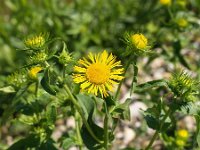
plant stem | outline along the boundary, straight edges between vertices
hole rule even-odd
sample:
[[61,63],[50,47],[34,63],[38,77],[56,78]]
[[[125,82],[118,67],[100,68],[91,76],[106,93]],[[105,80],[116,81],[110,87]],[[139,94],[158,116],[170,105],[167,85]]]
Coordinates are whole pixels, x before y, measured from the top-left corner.
[[105,112],[104,125],[104,146],[105,150],[108,150],[108,142],[109,138],[108,135],[109,137],[108,132],[108,112],[106,102],[104,102]]
[[36,83],[35,87],[36,85],[35,89],[35,93],[36,99],[38,97],[38,93],[39,85],[39,80],[37,79]]
[[[121,87],[124,80],[124,78],[120,83],[118,87],[114,98],[117,99],[118,98]],[[130,59],[127,64],[124,70],[124,73],[123,75],[124,77],[128,69],[131,62],[131,59]]]
[[70,98],[70,99],[79,113],[83,121],[83,122],[87,129],[90,134],[97,142],[101,143],[103,142],[99,140],[95,135],[89,125],[85,117],[84,118],[84,113],[82,109],[79,105],[77,101],[73,95],[72,94],[68,86],[66,84],[64,85],[64,89],[65,89],[67,93]]
[[80,125],[81,121],[80,123],[80,117],[76,109],[75,110],[75,119],[76,129],[76,133],[79,145],[79,150],[83,150],[82,149],[83,144],[80,132]]
[[63,66],[63,80],[65,78],[66,70],[66,66],[64,64]]
[[137,60],[137,59],[136,57],[133,63],[133,69],[134,73],[132,83],[131,82],[130,96],[131,96],[134,91],[135,85],[136,87],[138,73]]
[[170,114],[171,112],[170,108],[166,113],[164,117],[161,121],[159,129],[157,130],[156,131],[153,136],[150,142],[146,148],[145,149],[145,150],[149,150],[153,144],[158,135],[160,130],[161,130],[163,126],[165,121]]

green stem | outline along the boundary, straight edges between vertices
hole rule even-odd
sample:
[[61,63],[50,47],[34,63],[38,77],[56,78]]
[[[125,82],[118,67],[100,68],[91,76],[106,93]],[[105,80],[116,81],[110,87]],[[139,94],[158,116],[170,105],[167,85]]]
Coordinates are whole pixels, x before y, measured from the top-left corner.
[[156,139],[158,135],[160,130],[161,130],[163,126],[165,121],[170,114],[171,112],[171,110],[169,109],[162,120],[161,121],[160,126],[158,131],[157,129],[153,136],[150,142],[146,148],[145,149],[145,150],[149,150],[153,144]]
[[[114,98],[117,99],[118,98],[121,87],[124,80],[124,78],[120,83],[118,87]],[[130,65],[131,61],[131,59],[130,59],[127,64],[125,68],[123,76],[125,76],[126,73]]]
[[82,109],[79,105],[77,101],[73,95],[72,94],[68,86],[66,84],[64,85],[64,89],[65,89],[67,93],[70,98],[70,99],[79,113],[83,121],[83,122],[87,129],[90,134],[97,142],[102,143],[95,135],[89,125],[85,117],[84,118],[84,113]]
[[79,150],[82,150],[83,143],[80,132],[80,125],[81,121],[80,123],[80,117],[76,109],[75,110],[75,119],[76,129],[76,133],[79,145]]
[[105,150],[108,150],[108,142],[109,138],[108,135],[109,137],[108,132],[108,112],[106,102],[104,102],[105,112],[104,125],[104,146]]
[[64,64],[63,66],[63,80],[65,78],[66,70],[66,66]]
[[131,96],[135,88],[137,82],[138,70],[137,63],[137,59],[136,57],[133,63],[133,69],[134,73],[132,82],[131,86],[130,95]]
[[35,93],[36,99],[38,97],[38,93],[39,85],[39,80],[37,79],[36,83],[35,87],[36,85],[35,89]]

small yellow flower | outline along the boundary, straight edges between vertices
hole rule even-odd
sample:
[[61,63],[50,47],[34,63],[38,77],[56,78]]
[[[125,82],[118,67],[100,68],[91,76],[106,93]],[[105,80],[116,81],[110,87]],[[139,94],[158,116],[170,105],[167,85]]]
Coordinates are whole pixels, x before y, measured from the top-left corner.
[[41,71],[42,69],[42,67],[38,66],[34,66],[36,67],[32,67],[29,72],[28,74],[31,79],[37,79],[37,73]]
[[133,34],[131,37],[132,42],[134,46],[138,49],[145,49],[147,47],[148,41],[146,37],[142,34]]
[[160,0],[160,3],[163,5],[171,5],[171,0]]
[[176,132],[177,136],[177,138],[184,139],[182,140],[187,140],[189,136],[188,131],[184,129],[181,129]]
[[186,19],[182,18],[178,19],[177,22],[178,26],[183,28],[187,27],[188,23],[188,21]]
[[124,78],[122,75],[124,70],[121,66],[122,66],[120,61],[116,61],[116,57],[111,54],[109,55],[107,51],[105,50],[101,53],[95,54],[89,53],[87,60],[86,58],[81,59],[78,61],[79,65],[74,67],[75,74],[74,72],[73,77],[73,79],[75,83],[81,83],[80,87],[82,91],[86,91],[95,95],[98,95],[99,92],[103,98],[104,97],[108,96],[108,91],[113,91],[113,85],[116,84]]

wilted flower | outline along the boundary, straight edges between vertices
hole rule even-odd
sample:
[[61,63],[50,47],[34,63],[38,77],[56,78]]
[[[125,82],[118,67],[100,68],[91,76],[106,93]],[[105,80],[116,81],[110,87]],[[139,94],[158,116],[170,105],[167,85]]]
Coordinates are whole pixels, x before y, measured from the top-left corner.
[[89,52],[88,59],[85,58],[78,60],[79,66],[75,66],[74,69],[75,72],[73,76],[73,79],[75,83],[81,83],[80,88],[84,91],[86,91],[95,95],[98,95],[99,92],[103,98],[104,97],[108,96],[108,91],[113,91],[113,86],[114,84],[118,84],[124,77],[122,75],[124,70],[121,66],[121,62],[120,61],[116,61],[116,57],[111,54],[109,55],[107,51],[105,50],[101,53],[99,53],[95,55]]

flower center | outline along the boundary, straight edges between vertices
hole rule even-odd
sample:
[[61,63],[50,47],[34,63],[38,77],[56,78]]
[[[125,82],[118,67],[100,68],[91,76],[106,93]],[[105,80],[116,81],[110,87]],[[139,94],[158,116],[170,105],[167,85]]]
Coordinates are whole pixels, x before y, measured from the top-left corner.
[[107,65],[99,63],[95,63],[93,64],[92,64],[87,68],[86,75],[88,79],[91,83],[98,84],[102,84],[108,81],[110,74],[110,69]]

